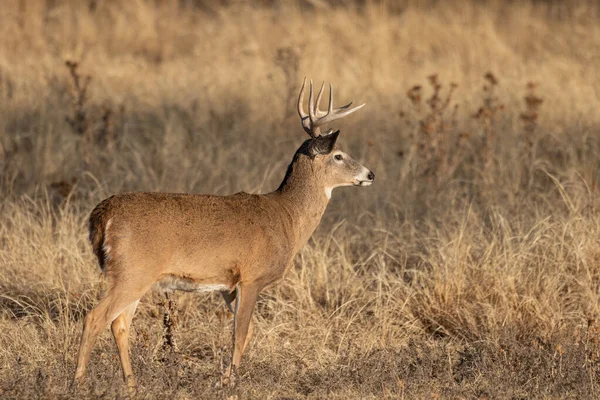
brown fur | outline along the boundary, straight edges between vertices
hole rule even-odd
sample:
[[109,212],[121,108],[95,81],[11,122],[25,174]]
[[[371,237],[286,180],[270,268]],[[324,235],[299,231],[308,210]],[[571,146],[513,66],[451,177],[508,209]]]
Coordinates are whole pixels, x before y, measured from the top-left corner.
[[[238,302],[235,313],[233,358],[226,378],[231,378],[252,333],[251,315],[258,295],[263,289],[281,279],[291,264],[296,253],[304,245],[318,225],[329,201],[326,188],[362,183],[372,179],[372,173],[337,148],[327,154],[315,153],[314,139],[309,139],[298,149],[282,183],[276,191],[261,196],[242,192],[228,196],[138,192],[115,195],[104,200],[92,211],[89,222],[91,244],[108,281],[107,294],[85,319],[75,380],[82,380],[96,336],[106,324],[113,321],[113,332],[118,343],[124,377],[130,385],[134,385],[129,358],[127,339],[130,325],[138,299],[155,284],[162,281],[166,288],[186,290],[220,289],[229,305]],[[343,155],[344,161],[334,159],[334,154]],[[332,149],[336,137],[329,138]]]

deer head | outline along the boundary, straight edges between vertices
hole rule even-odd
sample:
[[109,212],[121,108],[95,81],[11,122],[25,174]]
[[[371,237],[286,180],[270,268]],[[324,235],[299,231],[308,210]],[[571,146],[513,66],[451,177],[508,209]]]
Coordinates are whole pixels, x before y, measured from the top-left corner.
[[340,186],[369,186],[374,180],[374,173],[363,166],[339,148],[336,144],[340,131],[327,130],[325,133],[321,133],[321,127],[333,121],[344,117],[362,108],[365,104],[350,108],[352,102],[338,108],[333,108],[333,86],[329,85],[330,93],[327,111],[318,110],[324,87],[324,83],[322,84],[315,101],[313,97],[313,84],[311,79],[310,86],[308,108],[308,115],[304,110],[303,106],[306,81],[305,77],[301,88],[298,100],[298,110],[303,128],[311,138],[304,142],[296,154],[303,154],[309,157],[311,164],[311,168],[319,176],[328,199],[333,189]]

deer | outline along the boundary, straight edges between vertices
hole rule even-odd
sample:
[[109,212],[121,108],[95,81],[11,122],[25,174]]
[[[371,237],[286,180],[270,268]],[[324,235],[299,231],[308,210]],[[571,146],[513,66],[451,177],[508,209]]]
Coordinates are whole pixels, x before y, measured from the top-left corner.
[[329,83],[329,102],[327,112],[319,109],[324,82],[314,100],[312,79],[310,83],[308,113],[304,111],[304,95],[306,83],[305,77],[298,98],[297,109],[303,129],[310,137],[297,149],[280,185],[275,191],[267,194],[250,194],[243,192],[225,196],[198,194],[151,192],[131,192],[114,195],[103,200],[93,210],[89,218],[89,239],[106,283],[104,295],[84,319],[73,385],[78,386],[84,382],[92,348],[99,334],[109,323],[117,345],[124,382],[135,392],[136,384],[130,360],[128,340],[133,317],[141,297],[155,285],[166,292],[177,290],[203,292],[220,291],[228,309],[233,313],[232,353],[230,362],[222,376],[221,383],[232,387],[237,385],[237,370],[254,330],[252,315],[260,292],[282,279],[293,264],[295,256],[317,228],[335,188],[343,186],[368,186],[374,182],[374,173],[349,156],[336,143],[340,130],[321,132],[323,126],[357,111],[366,104],[351,107],[352,102],[338,108],[333,108],[333,86]]

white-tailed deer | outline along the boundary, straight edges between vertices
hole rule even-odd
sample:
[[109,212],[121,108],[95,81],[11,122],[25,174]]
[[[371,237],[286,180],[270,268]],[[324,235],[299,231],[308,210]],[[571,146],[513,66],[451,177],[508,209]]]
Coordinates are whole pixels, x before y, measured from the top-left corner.
[[266,287],[281,279],[292,264],[295,255],[307,241],[319,223],[334,189],[340,186],[368,186],[374,181],[374,174],[335,146],[340,131],[320,133],[323,125],[348,115],[364,106],[333,108],[333,96],[331,84],[328,111],[319,110],[323,84],[314,102],[311,81],[308,114],[303,109],[305,78],[298,98],[298,109],[303,128],[311,136],[297,150],[278,189],[269,194],[257,195],[242,192],[227,196],[141,192],[120,194],[105,199],[94,208],[89,219],[90,240],[107,283],[107,292],[85,319],[74,382],[83,381],[93,345],[100,331],[110,322],[118,348],[124,379],[131,388],[135,387],[128,349],[129,329],[140,298],[155,284],[166,290],[201,291],[221,291],[228,307],[234,312],[232,360],[225,373],[225,381],[233,385],[236,370],[253,331],[252,314],[259,293]]

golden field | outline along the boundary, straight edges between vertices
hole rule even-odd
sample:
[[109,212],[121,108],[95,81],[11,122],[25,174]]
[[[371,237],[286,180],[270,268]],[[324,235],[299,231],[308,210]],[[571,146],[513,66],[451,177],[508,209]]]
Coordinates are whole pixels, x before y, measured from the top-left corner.
[[302,77],[333,82],[338,105],[353,100],[368,106],[339,123],[341,146],[377,174],[373,187],[336,189],[319,229],[296,258],[295,266],[281,284],[262,294],[254,316],[256,334],[242,361],[240,386],[232,392],[215,387],[231,349],[231,318],[218,294],[177,294],[176,353],[163,350],[162,294],[156,291],[143,298],[133,323],[132,358],[141,398],[316,398],[551,399],[600,397],[600,111],[600,8],[594,3],[463,1],[459,3],[427,1],[303,1],[219,2],[201,1],[34,0],[5,2],[0,13],[0,398],[126,398],[114,339],[107,328],[93,350],[86,387],[70,390],[83,317],[102,293],[102,279],[87,238],[87,218],[94,205],[111,194],[132,190],[229,194],[239,191],[265,193],[278,187],[295,150],[306,138],[294,108]]

